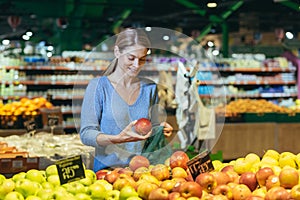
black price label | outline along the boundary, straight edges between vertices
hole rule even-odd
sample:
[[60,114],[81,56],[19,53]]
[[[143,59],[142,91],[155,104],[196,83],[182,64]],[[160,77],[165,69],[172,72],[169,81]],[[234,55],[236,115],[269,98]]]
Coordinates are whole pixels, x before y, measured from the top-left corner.
[[214,170],[214,168],[211,160],[209,155],[207,151],[206,151],[199,154],[187,162],[188,167],[193,178],[195,180],[197,176],[201,173],[208,172]]
[[31,119],[26,121],[25,120],[24,125],[28,133],[31,132],[35,132],[36,130],[36,123],[34,119]]
[[57,126],[59,123],[59,116],[53,114],[49,114],[48,117],[48,126],[51,126],[49,127],[53,126]]
[[80,156],[76,156],[68,158],[58,161],[55,163],[57,167],[58,173],[60,179],[60,183],[63,184],[79,180],[85,178],[85,173],[83,165],[81,156],[79,155]]

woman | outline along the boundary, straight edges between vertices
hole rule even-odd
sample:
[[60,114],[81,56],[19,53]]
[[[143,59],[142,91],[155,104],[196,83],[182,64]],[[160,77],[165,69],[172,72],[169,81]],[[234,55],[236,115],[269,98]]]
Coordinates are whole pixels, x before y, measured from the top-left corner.
[[[157,86],[154,82],[145,78],[137,77],[146,61],[146,57],[150,46],[150,42],[145,33],[137,29],[127,29],[118,34],[115,44],[114,51],[115,59],[108,67],[103,76],[95,78],[91,80],[86,90],[82,106],[81,115],[81,125],[80,134],[83,144],[95,147],[94,171],[109,167],[129,165],[130,156],[141,153],[145,140],[151,135],[151,131],[145,135],[139,135],[133,130],[137,119],[142,118],[150,118],[155,109],[151,109],[158,103]],[[166,121],[159,124],[164,126],[163,131],[164,135],[168,137],[172,134],[173,128]],[[151,120],[154,124],[156,118]]]

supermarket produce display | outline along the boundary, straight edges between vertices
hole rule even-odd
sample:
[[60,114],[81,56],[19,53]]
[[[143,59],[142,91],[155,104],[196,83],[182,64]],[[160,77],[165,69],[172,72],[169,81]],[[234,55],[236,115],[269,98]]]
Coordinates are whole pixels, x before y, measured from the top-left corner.
[[96,172],[92,171],[83,164],[85,177],[81,179],[62,184],[57,166],[53,164],[48,165],[45,169],[32,169],[14,174],[10,179],[2,174],[0,176],[0,198],[5,200],[16,199],[20,200],[31,199],[37,200],[44,199],[54,199],[115,200],[207,200],[215,199],[234,200],[255,200],[259,199],[272,200],[295,200],[300,199],[299,189],[300,185],[299,179],[300,153],[296,154],[289,152],[279,152],[273,149],[267,149],[261,157],[254,153],[249,153],[237,159],[227,162],[223,162],[219,160],[209,160],[212,164],[213,168],[198,174],[194,179],[190,173],[189,162],[195,158],[189,156],[183,151],[179,150],[175,150],[171,156],[164,161],[166,162],[153,165],[149,162],[139,162],[140,158],[147,161],[147,158],[139,156],[134,156],[128,166],[109,169],[103,169]]

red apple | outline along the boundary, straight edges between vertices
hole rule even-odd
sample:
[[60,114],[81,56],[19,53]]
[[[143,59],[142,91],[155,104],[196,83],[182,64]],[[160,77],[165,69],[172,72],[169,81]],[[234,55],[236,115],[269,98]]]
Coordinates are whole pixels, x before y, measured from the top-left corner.
[[230,178],[230,182],[239,183],[239,180],[240,176],[237,172],[233,171],[228,171],[226,172]]
[[156,184],[147,182],[145,181],[138,185],[137,190],[137,192],[140,198],[141,197],[143,199],[148,199],[148,197],[151,191],[159,187]]
[[148,134],[151,130],[152,129],[152,125],[150,120],[146,118],[142,118],[138,119],[134,125],[135,131],[139,134],[144,135]]
[[170,173],[169,169],[166,165],[162,164],[158,164],[156,165],[152,168],[151,169],[151,174],[155,177],[160,181],[168,179],[170,177]]
[[188,177],[187,171],[184,169],[180,167],[175,167],[171,169],[171,172],[172,178],[184,178],[184,179]]
[[134,171],[139,168],[142,167],[146,167],[147,169],[150,165],[150,161],[148,160],[149,159],[141,155],[136,155],[133,157],[132,158],[129,163],[129,168],[133,171]]
[[98,180],[103,179],[104,179],[105,176],[109,171],[110,170],[102,169],[100,170],[99,170],[95,173]]
[[209,193],[211,193],[217,185],[217,182],[215,177],[209,172],[203,172],[205,173],[201,173],[196,177],[195,182],[199,184],[203,189],[204,190]]
[[300,200],[300,184],[298,184],[294,186],[293,187],[290,192],[291,196],[293,200]]
[[140,167],[138,168],[134,171],[134,172],[132,176],[136,182],[137,181],[138,181],[141,176],[141,175],[146,174],[151,174],[150,170],[148,169],[150,168],[144,167]]
[[280,186],[279,176],[278,178],[278,176],[274,174],[275,175],[271,175],[267,178],[266,182],[266,186],[265,184],[267,190],[271,189],[273,187]]
[[253,191],[257,188],[258,184],[257,182],[256,175],[254,172],[245,172],[240,175],[239,183],[242,184],[244,184],[248,186],[251,191]]
[[119,176],[119,173],[115,171],[111,171],[107,172],[108,173],[104,176],[104,180],[105,180],[112,184],[116,181]]
[[171,168],[180,167],[186,170],[188,168],[187,163],[189,161],[189,157],[188,156],[184,151],[178,150],[179,151],[175,151],[170,157],[170,166]]
[[164,188],[165,189],[169,192],[171,192],[174,187],[176,183],[174,180],[166,179],[168,180],[163,180],[159,186],[160,188]]
[[169,200],[169,196],[168,198],[169,194],[168,191],[162,188],[157,188],[153,190],[152,190],[149,195],[148,198],[148,200]]
[[125,174],[129,176],[132,176],[133,175],[133,171],[128,167],[124,168],[122,168],[118,170],[118,173],[121,174]]
[[226,185],[218,185],[212,192],[212,194],[217,195],[221,195],[219,194],[226,196],[228,200],[232,200],[233,198],[232,190],[230,186]]
[[284,188],[280,186],[276,186],[274,187],[273,187],[269,190],[267,192],[265,198],[265,200],[290,200],[291,196],[289,192]]
[[260,196],[256,196],[252,195],[247,198],[245,199],[248,200],[264,200],[264,198]]
[[181,183],[179,187],[179,191],[182,197],[187,198],[192,197],[192,196],[201,198],[202,194],[202,187],[197,183],[192,181],[189,181]]
[[225,172],[218,171],[215,171],[211,172],[214,177],[215,177],[217,184],[217,185],[221,185],[229,183],[231,180],[230,176]]
[[171,192],[171,194],[170,192],[168,196],[169,200],[176,200],[180,197],[180,193],[178,192]]
[[227,165],[220,170],[221,171],[223,172],[234,171],[234,166],[232,165]]
[[242,184],[240,184],[236,185],[232,190],[233,198],[235,200],[244,200],[250,196],[252,195],[250,194],[252,194],[250,189],[246,185]]
[[186,170],[187,173],[187,177],[185,179],[188,181],[194,181],[193,177],[189,169]]
[[267,178],[271,175],[274,175],[274,173],[272,169],[273,168],[267,167],[262,167],[264,168],[260,168],[256,173],[256,178],[258,183],[260,187],[265,186]]
[[286,168],[283,168],[280,172],[279,176],[280,186],[285,188],[286,189],[291,189],[291,188],[299,183],[299,175],[298,171],[294,168],[290,167]]

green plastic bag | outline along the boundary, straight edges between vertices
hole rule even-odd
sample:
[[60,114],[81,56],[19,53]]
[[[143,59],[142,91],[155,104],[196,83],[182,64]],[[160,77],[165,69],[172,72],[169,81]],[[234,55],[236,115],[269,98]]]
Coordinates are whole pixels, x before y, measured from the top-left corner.
[[142,153],[143,156],[147,157],[151,164],[159,164],[159,163],[163,164],[166,160],[168,158],[172,155],[173,151],[171,147],[166,139],[164,134],[163,133],[163,126],[156,126],[158,127],[153,127],[152,132],[152,134],[146,141],[143,148]]

